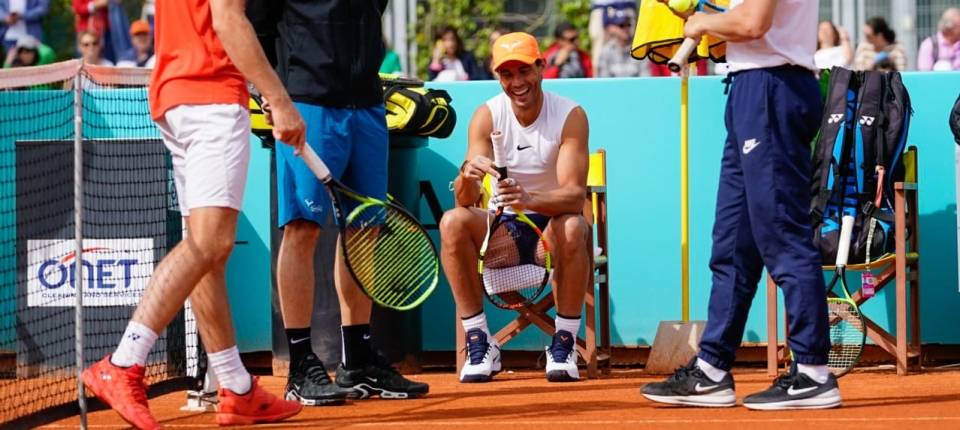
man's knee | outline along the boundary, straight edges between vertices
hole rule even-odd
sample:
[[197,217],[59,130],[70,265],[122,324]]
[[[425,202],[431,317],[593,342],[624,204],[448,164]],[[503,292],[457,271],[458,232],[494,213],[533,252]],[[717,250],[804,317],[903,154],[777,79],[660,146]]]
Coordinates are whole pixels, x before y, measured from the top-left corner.
[[309,221],[301,220],[294,220],[284,226],[283,239],[283,247],[291,247],[304,252],[313,250],[319,237],[322,228],[317,224]]
[[463,240],[472,236],[475,226],[477,218],[475,213],[468,208],[460,207],[456,207],[444,213],[440,221],[439,226],[442,241],[451,245],[459,244]]
[[557,247],[563,250],[574,251],[580,249],[587,249],[589,242],[590,227],[582,215],[562,215],[553,218],[550,223],[553,238],[557,243]]
[[225,265],[231,253],[235,243],[235,237],[226,234],[208,235],[188,235],[187,239],[196,256],[200,258],[208,267],[216,268]]

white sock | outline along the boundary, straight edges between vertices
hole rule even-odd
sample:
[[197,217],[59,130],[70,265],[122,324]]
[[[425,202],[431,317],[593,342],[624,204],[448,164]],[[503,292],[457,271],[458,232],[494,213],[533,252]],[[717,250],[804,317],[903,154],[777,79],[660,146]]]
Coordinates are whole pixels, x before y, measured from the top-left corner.
[[158,338],[158,334],[144,325],[131,320],[128,324],[119,344],[116,350],[111,357],[111,363],[120,367],[129,367],[135,365],[145,366],[148,354]]
[[830,372],[826,365],[812,365],[797,363],[798,371],[808,376],[818,383],[821,384],[827,382]]
[[487,320],[484,312],[480,312],[480,313],[472,317],[465,319],[461,318],[461,322],[464,332],[468,332],[473,329],[479,329],[485,333],[489,341],[491,337],[487,323]]
[[210,367],[221,387],[229,390],[236,394],[243,395],[249,392],[252,382],[251,377],[245,368],[240,358],[238,349],[235,344],[234,346],[218,352],[208,354],[208,360]]
[[724,370],[718,368],[698,357],[697,360],[697,365],[700,369],[708,378],[714,382],[720,382],[726,376],[728,372]]
[[555,327],[557,332],[563,330],[568,332],[575,336],[578,334],[581,322],[581,319],[578,317],[574,319],[567,318],[557,315],[555,318]]

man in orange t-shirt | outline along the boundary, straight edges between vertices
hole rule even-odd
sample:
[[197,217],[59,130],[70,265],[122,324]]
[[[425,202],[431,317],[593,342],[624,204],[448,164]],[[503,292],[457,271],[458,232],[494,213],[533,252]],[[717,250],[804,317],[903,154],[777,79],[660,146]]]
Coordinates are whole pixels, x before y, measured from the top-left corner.
[[304,143],[304,123],[258,44],[254,31],[244,14],[244,0],[181,0],[156,2],[156,62],[149,90],[150,111],[172,156],[179,204],[188,234],[155,269],[151,281],[115,352],[83,372],[84,384],[136,428],[160,428],[148,408],[144,376],[147,356],[162,329],[173,319],[189,296],[208,355],[209,366],[220,384],[217,423],[224,425],[279,421],[300,412],[301,404],[281,399],[260,387],[244,368],[237,349],[225,284],[225,265],[234,244],[238,215],[245,185],[249,158],[250,129],[246,80],[251,81],[272,104],[275,137],[299,150]]

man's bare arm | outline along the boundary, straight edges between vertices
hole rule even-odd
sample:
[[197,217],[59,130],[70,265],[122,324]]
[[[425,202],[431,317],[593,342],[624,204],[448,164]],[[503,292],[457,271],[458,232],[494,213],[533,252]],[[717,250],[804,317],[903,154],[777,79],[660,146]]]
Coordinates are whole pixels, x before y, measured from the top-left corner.
[[481,195],[483,175],[490,174],[496,176],[496,172],[492,165],[492,145],[490,137],[493,130],[492,115],[488,107],[484,104],[476,110],[470,122],[468,130],[468,147],[461,170],[454,182],[455,201],[458,206],[470,206],[479,201]]
[[559,188],[551,191],[530,191],[530,203],[525,207],[538,213],[550,216],[565,214],[578,214],[582,212],[586,194],[586,185],[589,163],[589,154],[588,143],[589,129],[587,117],[584,111],[580,106],[571,111],[566,120],[561,137],[561,142],[557,162],[557,177],[559,184]]
[[684,30],[687,37],[698,38],[705,34],[709,34],[731,42],[744,42],[760,38],[771,28],[777,0],[745,0],[742,4],[725,13],[710,14],[698,13],[688,18]]
[[299,148],[304,142],[303,124],[281,82],[272,68],[260,46],[253,28],[245,15],[245,0],[211,0],[210,5],[214,30],[231,60],[237,68],[258,90],[270,103],[273,113],[275,136],[287,143]]

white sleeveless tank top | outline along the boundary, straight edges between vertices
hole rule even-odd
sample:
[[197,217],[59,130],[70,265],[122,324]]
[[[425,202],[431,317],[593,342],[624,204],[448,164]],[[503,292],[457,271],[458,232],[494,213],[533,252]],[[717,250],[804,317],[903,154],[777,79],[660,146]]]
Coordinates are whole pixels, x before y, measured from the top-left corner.
[[[572,100],[544,90],[543,104],[538,118],[527,127],[521,125],[514,114],[509,97],[503,92],[485,102],[492,115],[493,131],[501,131],[504,136],[504,153],[509,176],[513,178],[528,191],[550,191],[559,188],[557,176],[557,161],[563,128],[569,113],[579,105]],[[491,200],[488,207],[491,211],[497,209]],[[492,188],[497,192],[497,185],[495,181]],[[505,208],[505,212],[512,212],[511,208]],[[525,213],[536,213],[527,209]]]

